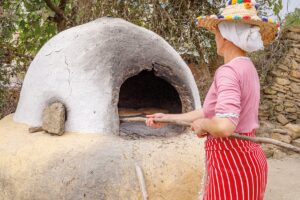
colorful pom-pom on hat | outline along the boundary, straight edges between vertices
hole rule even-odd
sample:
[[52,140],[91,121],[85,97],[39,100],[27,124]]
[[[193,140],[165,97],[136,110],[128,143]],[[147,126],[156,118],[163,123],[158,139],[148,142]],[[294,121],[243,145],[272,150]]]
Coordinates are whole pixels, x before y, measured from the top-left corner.
[[238,23],[245,23],[255,25],[260,27],[260,31],[264,44],[266,45],[270,43],[275,39],[279,29],[277,22],[271,18],[262,17],[262,18],[258,17],[257,12],[258,7],[259,9],[259,4],[256,3],[255,0],[228,0],[225,7],[220,14],[216,15],[207,16],[205,17],[201,16],[197,18],[197,27],[203,27],[211,31],[214,31],[219,23],[223,21],[234,21]]

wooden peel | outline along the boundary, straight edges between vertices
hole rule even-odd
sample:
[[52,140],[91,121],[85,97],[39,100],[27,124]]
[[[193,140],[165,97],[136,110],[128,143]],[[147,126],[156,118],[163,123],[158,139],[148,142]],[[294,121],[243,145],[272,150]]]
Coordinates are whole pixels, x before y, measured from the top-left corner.
[[133,108],[124,108],[120,107],[122,108],[118,108],[118,113],[120,117],[135,117],[145,115],[156,113],[168,113],[169,111],[165,109],[155,108],[151,107],[135,109]]
[[[236,138],[238,139],[250,141],[261,144],[262,143],[271,144],[290,150],[300,154],[300,148],[297,147],[290,144],[286,143],[276,140],[270,138],[260,137],[252,137],[241,135],[237,133],[234,133],[234,134],[229,137],[232,138]],[[176,120],[170,119],[166,120],[166,119],[155,118],[154,121],[154,122],[161,123],[166,123],[179,125],[189,127],[191,126],[191,123],[183,121]],[[144,122],[148,119],[144,117],[133,117],[131,118],[120,118],[120,122]]]

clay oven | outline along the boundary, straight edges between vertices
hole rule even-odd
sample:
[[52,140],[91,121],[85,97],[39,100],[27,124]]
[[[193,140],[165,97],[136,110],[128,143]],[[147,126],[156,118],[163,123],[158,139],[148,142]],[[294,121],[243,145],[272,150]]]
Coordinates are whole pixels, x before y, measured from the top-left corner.
[[[1,147],[0,156],[4,162],[0,162],[0,168],[3,175],[0,179],[4,184],[0,184],[0,199],[113,199],[142,199],[145,193],[141,189],[144,184],[150,199],[190,200],[198,198],[204,169],[203,141],[198,138],[191,132],[187,131],[181,134],[181,127],[170,126],[160,130],[147,128],[144,124],[120,124],[119,116],[136,116],[158,111],[176,113],[185,112],[200,107],[200,100],[195,81],[188,67],[172,47],[160,37],[152,32],[120,19],[102,18],[92,22],[61,32],[44,45],[35,58],[29,68],[24,81],[16,113],[0,120]],[[67,109],[65,127],[68,134],[58,137],[42,133],[28,134],[29,126],[41,126],[44,108],[56,101],[63,103]],[[151,137],[136,139],[120,137],[119,133],[141,134],[166,136],[167,132],[175,137]],[[70,132],[91,133],[87,134],[70,133]],[[15,122],[22,122],[26,125]]]
[[[120,115],[129,116],[142,115],[152,112],[160,111],[174,113],[186,112],[200,107],[200,100],[195,81],[189,68],[173,48],[159,36],[150,31],[120,19],[105,17],[80,26],[75,27],[62,32],[54,37],[44,45],[35,58],[29,68],[24,81],[20,99],[14,118],[16,122],[22,122],[34,126],[40,126],[42,122],[42,112],[45,107],[53,102],[60,101],[65,105],[67,110],[66,131],[89,133],[113,133],[118,134],[120,130],[124,132],[155,134],[152,130],[139,124],[119,124]],[[167,132],[179,132],[183,129],[179,127],[169,126],[158,134],[163,134]]]

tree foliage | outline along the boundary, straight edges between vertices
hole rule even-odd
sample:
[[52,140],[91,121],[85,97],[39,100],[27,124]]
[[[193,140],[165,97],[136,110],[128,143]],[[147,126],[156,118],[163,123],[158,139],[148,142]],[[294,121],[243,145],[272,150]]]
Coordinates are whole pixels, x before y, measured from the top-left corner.
[[[198,30],[195,26],[195,18],[200,15],[208,15],[212,13],[217,13],[219,8],[224,6],[225,0],[124,0],[20,0],[2,0],[0,5],[1,9],[1,46],[5,47],[4,54],[8,57],[7,62],[14,60],[19,64],[28,65],[26,61],[33,57],[43,44],[59,31],[105,16],[119,17],[149,29],[157,33],[163,37],[182,55],[189,55],[199,62],[211,63],[216,57],[214,47],[213,36],[204,30]],[[267,8],[272,8],[277,15],[283,6],[281,0],[257,0],[262,6],[263,10],[268,12],[261,12],[261,14],[266,15],[270,13]]]
[[[29,64],[39,49],[53,36],[59,32],[71,27],[91,21],[100,17],[106,16],[119,17],[151,30],[162,36],[185,58],[191,61],[206,67],[214,65],[217,57],[213,35],[207,31],[197,29],[195,25],[195,20],[198,15],[207,15],[218,12],[219,8],[224,6],[226,0],[71,0],[1,0],[0,3],[0,76],[0,96],[5,86],[9,84],[10,77],[15,76],[19,76],[21,80]],[[282,7],[281,0],[257,0],[262,6],[262,15],[269,15],[269,11],[265,12],[266,8],[270,6],[277,15]]]
[[288,14],[285,19],[285,26],[287,27],[296,26],[300,26],[300,8],[296,8],[294,12]]

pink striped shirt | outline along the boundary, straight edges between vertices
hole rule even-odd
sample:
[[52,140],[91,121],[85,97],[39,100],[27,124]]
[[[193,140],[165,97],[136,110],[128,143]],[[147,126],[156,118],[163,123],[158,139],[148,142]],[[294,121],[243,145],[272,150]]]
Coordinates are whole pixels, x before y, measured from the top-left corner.
[[219,67],[215,73],[214,80],[206,96],[203,106],[204,115],[206,118],[219,117],[225,117],[231,120],[236,126],[235,132],[240,133],[245,133],[257,128],[259,127],[258,118],[258,112],[260,97],[260,87],[259,78],[255,67],[249,57],[238,57]]

